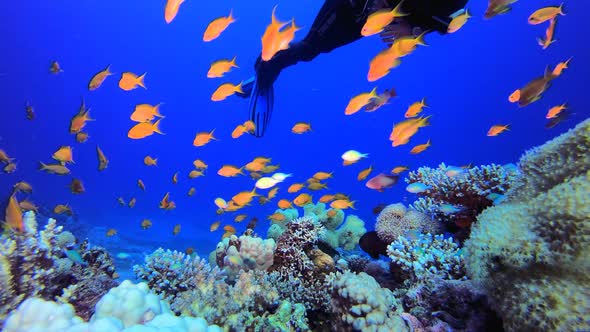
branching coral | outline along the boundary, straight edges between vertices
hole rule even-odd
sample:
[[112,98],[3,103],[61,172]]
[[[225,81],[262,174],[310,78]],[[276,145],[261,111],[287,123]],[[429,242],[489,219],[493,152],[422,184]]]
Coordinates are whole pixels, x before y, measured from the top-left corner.
[[393,263],[397,265],[403,271],[408,273],[412,282],[435,278],[446,279],[465,279],[464,261],[460,250],[452,238],[445,239],[442,235],[420,234],[414,238],[401,236],[388,246],[387,252]]
[[465,169],[447,166],[443,163],[437,168],[422,167],[415,171],[409,173],[406,182],[410,184],[415,183],[422,183],[430,188],[419,194],[421,196],[411,207],[418,211],[425,213],[444,223],[454,223],[462,227],[469,226],[480,212],[494,203],[491,194],[504,194],[509,188],[518,173],[514,166],[487,165]]
[[487,290],[503,319],[505,329],[509,331],[541,330],[546,331],[575,331],[590,330],[590,245],[590,120],[586,120],[571,131],[528,152],[521,159],[519,165],[522,175],[508,194],[507,202],[487,209],[480,215],[465,246],[466,252],[466,265],[469,275]]
[[387,205],[380,213],[377,218],[375,229],[379,239],[387,244],[392,242],[402,235],[406,234],[410,231],[415,231],[423,233],[428,233],[435,234],[440,232],[440,226],[438,222],[432,220],[426,215],[412,209],[408,209],[401,203]]

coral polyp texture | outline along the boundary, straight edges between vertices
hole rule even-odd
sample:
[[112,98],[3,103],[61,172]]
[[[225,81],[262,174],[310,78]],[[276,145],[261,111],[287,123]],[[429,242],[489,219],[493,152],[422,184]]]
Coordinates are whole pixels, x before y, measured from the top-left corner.
[[525,153],[519,163],[521,174],[508,194],[506,202],[485,210],[478,219],[465,246],[466,252],[466,265],[469,276],[486,288],[502,318],[506,331],[590,331],[590,252],[590,120],[586,120],[568,132],[548,142]]
[[397,239],[400,236],[405,234],[410,231],[435,234],[441,231],[440,225],[437,221],[433,221],[429,216],[413,209],[408,209],[401,203],[397,203],[386,206],[379,214],[376,221],[375,230],[379,238],[386,243],[390,243]]
[[247,235],[243,235],[239,237],[232,235],[219,242],[216,249],[216,264],[224,270],[230,280],[234,280],[241,270],[245,271],[256,270],[267,270],[273,263],[273,258],[276,245],[274,239],[264,239]]
[[401,236],[387,247],[387,254],[391,258],[392,262],[409,275],[409,279],[413,282],[429,279],[453,279],[458,280],[465,279],[465,274],[463,256],[457,244],[450,238],[445,239],[442,235],[420,234],[414,238]]
[[415,210],[425,213],[444,223],[453,223],[465,228],[474,221],[479,213],[494,203],[493,195],[503,195],[509,188],[518,172],[513,165],[502,166],[493,164],[465,169],[447,166],[443,163],[438,168],[422,167],[415,171],[410,172],[405,180],[408,184],[419,183],[426,185],[428,189],[417,195],[421,196],[410,206]]

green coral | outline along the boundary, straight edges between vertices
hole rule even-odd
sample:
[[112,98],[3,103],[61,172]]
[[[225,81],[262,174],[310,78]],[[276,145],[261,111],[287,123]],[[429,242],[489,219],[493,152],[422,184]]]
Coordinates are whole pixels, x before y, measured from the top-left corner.
[[521,174],[508,194],[507,202],[486,210],[478,216],[478,220],[471,232],[471,237],[466,243],[466,267],[471,278],[485,287],[502,317],[506,331],[573,331],[590,330],[590,236],[590,120],[586,120],[571,131],[526,153],[521,159],[519,165]]

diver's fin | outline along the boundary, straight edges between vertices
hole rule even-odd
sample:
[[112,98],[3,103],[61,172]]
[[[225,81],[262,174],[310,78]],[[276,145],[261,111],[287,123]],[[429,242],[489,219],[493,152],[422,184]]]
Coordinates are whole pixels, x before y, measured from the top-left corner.
[[254,135],[257,137],[262,137],[267,129],[271,117],[274,104],[274,92],[273,85],[262,88],[258,85],[258,81],[255,79],[253,84],[253,88],[251,94],[249,107],[250,119],[255,123],[255,130]]

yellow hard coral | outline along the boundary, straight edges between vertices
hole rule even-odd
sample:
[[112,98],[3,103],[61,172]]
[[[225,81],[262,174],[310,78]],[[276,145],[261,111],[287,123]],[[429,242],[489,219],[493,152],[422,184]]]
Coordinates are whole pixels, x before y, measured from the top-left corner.
[[502,318],[506,331],[575,331],[590,330],[590,236],[590,120],[586,120],[571,131],[549,142],[526,153],[518,163],[522,173],[508,196],[507,202],[487,209],[479,215],[466,244],[466,267],[471,278],[482,285],[488,292]]

